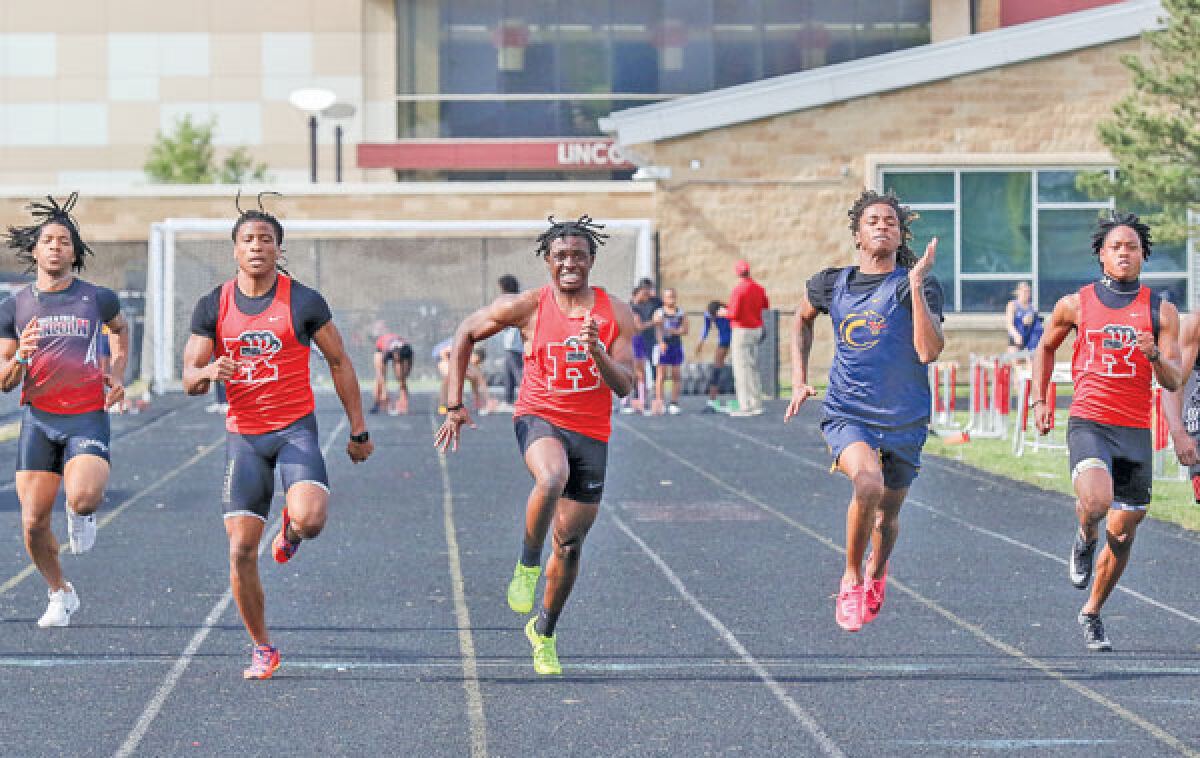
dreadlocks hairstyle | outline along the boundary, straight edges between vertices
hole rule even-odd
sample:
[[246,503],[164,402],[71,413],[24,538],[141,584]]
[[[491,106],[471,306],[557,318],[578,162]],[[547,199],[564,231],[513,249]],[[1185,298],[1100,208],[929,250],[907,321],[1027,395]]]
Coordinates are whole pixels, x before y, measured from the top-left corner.
[[1150,257],[1152,244],[1150,228],[1134,213],[1119,214],[1115,211],[1110,211],[1107,216],[1101,216],[1092,237],[1092,245],[1093,253],[1098,259],[1107,237],[1110,232],[1119,227],[1124,226],[1131,228],[1138,236],[1142,250],[1144,260]]
[[884,195],[870,190],[864,190],[848,212],[849,228],[853,235],[859,231],[859,226],[865,210],[872,205],[883,204],[890,206],[896,212],[901,232],[901,242],[896,252],[897,265],[910,268],[917,262],[917,258],[907,243],[913,238],[909,224],[918,218],[918,214],[902,204],[894,191],[888,190]]
[[585,214],[574,221],[556,221],[552,215],[547,218],[551,226],[537,238],[538,246],[534,253],[540,257],[545,256],[549,251],[551,243],[556,239],[571,237],[581,237],[587,240],[590,254],[594,257],[599,245],[603,245],[610,235],[602,233],[598,230],[605,228],[603,224],[596,224],[590,216]]
[[[235,200],[235,207],[239,214],[232,229],[231,236],[232,240],[236,242],[239,229],[243,224],[254,221],[260,221],[265,222],[272,226],[276,237],[276,243],[280,250],[282,259],[284,231],[281,223],[278,218],[265,210],[262,200],[264,195],[271,195],[282,197],[281,193],[270,191],[258,192],[257,197],[258,209],[242,210],[240,206],[240,197],[241,193],[239,188]],[[277,262],[276,268],[286,275],[291,276],[282,263]]]
[[53,197],[48,195],[45,202],[37,201],[30,203],[27,207],[34,219],[34,223],[23,227],[9,226],[6,237],[6,243],[9,248],[16,250],[16,257],[27,266],[26,273],[34,272],[37,266],[33,253],[45,226],[52,223],[61,224],[67,229],[71,237],[74,254],[72,269],[79,273],[85,269],[85,256],[95,254],[82,240],[77,223],[70,214],[78,198],[78,192],[74,192],[60,205]]

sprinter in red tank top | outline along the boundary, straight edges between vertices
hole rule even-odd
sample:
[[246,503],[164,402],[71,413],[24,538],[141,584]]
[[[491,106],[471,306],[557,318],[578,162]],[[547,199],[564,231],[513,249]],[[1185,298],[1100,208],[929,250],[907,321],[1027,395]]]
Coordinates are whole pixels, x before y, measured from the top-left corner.
[[1053,423],[1053,411],[1045,401],[1057,349],[1072,330],[1077,331],[1071,368],[1075,390],[1068,422],[1067,440],[1072,478],[1077,496],[1078,523],[1069,560],[1069,579],[1076,588],[1085,589],[1091,578],[1100,522],[1106,519],[1105,544],[1095,562],[1095,578],[1089,598],[1077,616],[1088,650],[1112,650],[1099,614],[1128,562],[1136,530],[1151,499],[1152,474],[1151,403],[1153,380],[1168,390],[1179,388],[1183,378],[1178,341],[1179,319],[1175,306],[1153,295],[1139,281],[1141,269],[1151,250],[1150,229],[1133,214],[1113,215],[1099,222],[1091,244],[1104,272],[1100,280],[1060,299],[1033,357],[1033,404],[1038,431],[1046,435]]
[[227,448],[223,495],[224,523],[230,545],[230,582],[244,625],[255,644],[251,666],[242,672],[245,679],[268,679],[280,665],[279,651],[271,644],[265,621],[264,595],[258,571],[258,546],[268,518],[277,468],[286,491],[281,530],[272,543],[275,561],[288,562],[303,539],[312,539],[322,531],[326,520],[329,494],[328,479],[318,440],[313,395],[309,377],[310,344],[315,342],[325,358],[351,430],[346,453],[355,464],[366,460],[374,449],[367,432],[357,377],[323,297],[293,280],[277,267],[284,228],[274,216],[262,210],[256,210],[243,212],[233,226],[234,256],[238,265],[237,275],[198,301],[184,355],[183,384],[188,395],[206,394],[212,381],[225,381],[228,388]]
[[473,345],[511,326],[521,329],[526,366],[513,419],[519,447],[535,483],[527,501],[523,550],[507,591],[511,609],[524,615],[532,610],[546,532],[553,521],[552,551],[546,567],[546,586],[541,610],[525,626],[537,674],[561,674],[556,649],[555,625],[576,579],[583,541],[595,519],[603,491],[613,392],[624,398],[633,387],[633,315],[629,305],[588,284],[598,245],[606,237],[588,216],[573,222],[554,222],[538,239],[538,253],[547,264],[551,282],[541,289],[503,296],[465,319],[456,331],[450,361],[446,419],[435,435],[435,446],[456,449],[463,424],[473,425],[462,400],[463,380]]

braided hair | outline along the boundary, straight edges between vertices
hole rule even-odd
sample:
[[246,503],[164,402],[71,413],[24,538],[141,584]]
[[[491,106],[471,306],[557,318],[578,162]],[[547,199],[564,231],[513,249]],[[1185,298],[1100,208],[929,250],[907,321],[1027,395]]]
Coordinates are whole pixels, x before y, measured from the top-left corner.
[[16,251],[16,257],[27,266],[25,273],[33,272],[37,265],[33,252],[45,227],[50,224],[60,224],[67,229],[71,239],[74,254],[72,269],[78,273],[85,269],[85,256],[94,254],[88,245],[82,240],[77,223],[70,214],[78,199],[78,192],[72,192],[68,198],[60,205],[53,197],[48,195],[45,202],[35,201],[26,206],[34,219],[34,223],[26,226],[9,226],[6,236],[6,246]]
[[887,205],[893,209],[897,216],[901,234],[901,241],[896,253],[896,264],[910,269],[918,259],[907,244],[913,237],[909,224],[920,216],[907,206],[902,205],[897,195],[891,189],[883,194],[865,189],[847,213],[850,220],[849,227],[852,235],[858,233],[862,217],[868,207],[879,204]]
[[[279,258],[283,259],[283,250],[282,246],[284,235],[284,231],[281,223],[276,216],[266,211],[262,201],[264,195],[272,195],[282,197],[281,193],[270,191],[264,191],[257,194],[258,209],[253,209],[242,210],[240,206],[240,198],[241,192],[239,187],[235,200],[235,207],[239,214],[232,229],[231,238],[236,244],[239,228],[246,223],[260,221],[269,224],[274,230],[277,245],[281,254]],[[277,270],[286,275],[291,275],[278,260],[276,266]]]
[[590,253],[594,258],[598,246],[605,244],[604,240],[608,239],[610,235],[599,232],[605,225],[595,223],[591,217],[585,214],[574,221],[556,221],[552,215],[547,218],[551,226],[537,238],[538,245],[535,252],[539,257],[544,257],[549,251],[550,246],[554,240],[569,237],[581,237],[587,241]]
[[1092,236],[1092,245],[1093,253],[1098,259],[1109,233],[1115,229],[1122,226],[1128,227],[1136,233],[1139,239],[1144,261],[1150,257],[1152,244],[1150,228],[1134,213],[1119,214],[1115,211],[1110,211],[1107,216],[1102,216],[1098,219],[1096,228]]

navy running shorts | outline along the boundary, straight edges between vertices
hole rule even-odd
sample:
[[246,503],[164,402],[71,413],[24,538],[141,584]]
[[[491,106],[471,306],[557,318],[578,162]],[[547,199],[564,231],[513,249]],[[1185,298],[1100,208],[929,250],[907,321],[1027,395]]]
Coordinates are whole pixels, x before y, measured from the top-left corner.
[[406,361],[411,361],[413,357],[413,352],[410,345],[405,344],[392,350],[380,351],[382,355],[382,360],[385,365],[390,362],[394,362],[398,363]]
[[16,471],[42,471],[63,474],[66,462],[78,455],[89,454],[110,462],[110,421],[107,412],[100,410],[74,414],[58,414],[37,409],[30,405],[25,405],[22,412],[22,420],[16,458]]
[[661,349],[661,345],[656,345],[653,352],[654,360],[654,364],[662,366],[680,366],[684,361],[684,351],[682,343],[668,343],[665,351]]
[[514,419],[514,427],[522,457],[534,441],[546,437],[558,438],[566,453],[569,467],[568,479],[562,495],[577,502],[596,505],[601,502],[606,473],[607,443],[555,425],[537,416],[522,415]]
[[329,486],[325,463],[319,447],[317,422],[311,413],[282,429],[262,434],[246,435],[231,432],[227,434],[225,475],[222,491],[223,516],[255,516],[267,522],[274,493],[275,471],[278,468],[285,493],[296,483],[307,482],[316,484],[328,492]]
[[900,427],[881,427],[843,418],[824,418],[820,428],[836,464],[842,453],[848,446],[856,442],[862,442],[879,452],[885,487],[892,490],[907,489],[919,474],[921,451],[928,435],[927,424],[921,423]]
[[1068,420],[1067,437],[1070,469],[1073,481],[1090,464],[1105,467],[1113,480],[1114,508],[1129,510],[1144,510],[1152,500],[1153,450],[1151,430],[1106,424],[1070,416]]

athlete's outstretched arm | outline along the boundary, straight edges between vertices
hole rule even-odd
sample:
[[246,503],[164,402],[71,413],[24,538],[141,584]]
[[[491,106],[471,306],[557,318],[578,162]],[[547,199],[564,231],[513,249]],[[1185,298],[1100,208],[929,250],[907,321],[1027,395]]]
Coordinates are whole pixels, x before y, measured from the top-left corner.
[[1035,423],[1040,433],[1044,435],[1050,430],[1052,421],[1052,412],[1045,400],[1055,362],[1055,352],[1071,331],[1076,328],[1078,315],[1078,294],[1070,294],[1061,298],[1056,304],[1042,338],[1034,352],[1031,391]]
[[1163,301],[1160,306],[1160,323],[1157,344],[1152,333],[1146,332],[1138,335],[1138,347],[1151,362],[1155,377],[1160,385],[1166,390],[1174,390],[1183,386],[1185,373],[1180,363],[1179,330],[1179,316],[1174,304]]
[[1181,350],[1181,358],[1180,363],[1184,373],[1184,379],[1175,390],[1168,391],[1163,395],[1164,409],[1175,453],[1180,464],[1185,465],[1200,465],[1200,450],[1195,439],[1187,432],[1183,417],[1183,397],[1186,387],[1186,375],[1195,364],[1200,347],[1200,314],[1190,314],[1181,319],[1179,343]]
[[634,378],[632,346],[632,335],[635,329],[635,316],[629,305],[615,298],[610,298],[610,302],[618,329],[610,353],[605,351],[599,337],[598,324],[591,318],[586,320],[580,336],[588,343],[589,352],[605,384],[620,397],[625,397],[632,391]]
[[800,408],[807,399],[817,395],[817,390],[808,383],[808,365],[814,338],[814,324],[820,312],[810,303],[806,293],[796,310],[791,343],[792,378],[792,397],[785,412],[784,421],[785,423],[798,413]]
[[[351,360],[345,349],[342,338],[332,321],[328,321],[313,334],[313,341],[326,359],[334,384],[335,390],[347,415],[352,436],[359,435],[367,431],[366,423],[362,408],[361,388]],[[347,447],[347,453],[354,463],[364,462],[373,451],[374,444],[370,439],[361,443],[350,440]]]
[[234,361],[228,356],[223,356],[216,361],[212,361],[214,343],[212,339],[203,335],[191,334],[185,346],[183,361],[183,385],[186,395],[202,395],[208,392],[212,381],[224,381],[233,377],[235,366]]
[[908,272],[912,310],[914,348],[921,363],[926,364],[935,361],[945,347],[945,341],[939,319],[931,312],[924,294],[924,284],[926,277],[930,275],[934,267],[936,256],[937,238],[933,237],[928,244],[925,253]]
[[475,343],[482,341],[508,327],[515,326],[521,329],[524,344],[528,345],[533,337],[528,327],[537,310],[539,295],[539,290],[531,290],[514,295],[510,294],[502,295],[490,304],[469,315],[459,326],[454,336],[448,363],[448,373],[446,379],[446,402],[448,408],[458,406],[453,410],[448,410],[444,421],[435,434],[435,446],[444,451],[449,448],[456,451],[461,425],[467,424],[474,426],[462,398],[463,383]]
[[124,400],[124,379],[129,355],[130,333],[128,323],[124,316],[119,313],[106,323],[110,332],[109,341],[111,356],[109,362],[109,371],[104,380],[108,389],[105,402],[106,409],[120,403]]

